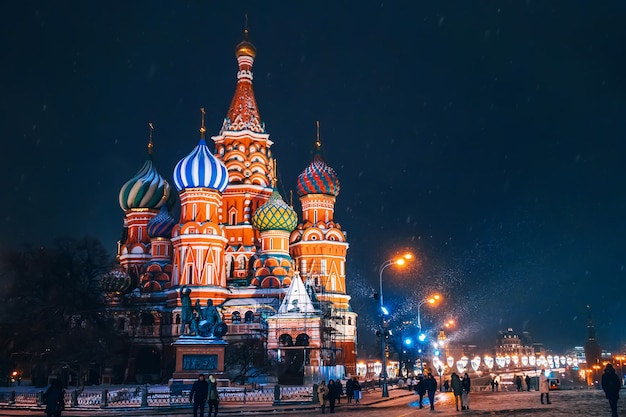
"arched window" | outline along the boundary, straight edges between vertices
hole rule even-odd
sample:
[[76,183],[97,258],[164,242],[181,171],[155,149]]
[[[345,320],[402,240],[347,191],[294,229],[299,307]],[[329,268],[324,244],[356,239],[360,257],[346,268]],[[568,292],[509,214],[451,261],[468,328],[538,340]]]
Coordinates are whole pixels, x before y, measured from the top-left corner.
[[254,319],[254,314],[253,312],[249,310],[248,312],[247,310],[244,316],[244,322],[247,323],[253,323]]
[[296,339],[295,345],[298,346],[308,346],[309,344],[309,336],[306,334],[299,334]]
[[232,314],[232,323],[235,324],[240,324],[241,322],[241,315],[239,311],[234,311]]
[[279,345],[284,347],[287,346],[293,346],[293,340],[291,336],[287,334],[282,334],[279,338]]
[[352,321],[351,317],[348,317],[348,325],[352,325]]

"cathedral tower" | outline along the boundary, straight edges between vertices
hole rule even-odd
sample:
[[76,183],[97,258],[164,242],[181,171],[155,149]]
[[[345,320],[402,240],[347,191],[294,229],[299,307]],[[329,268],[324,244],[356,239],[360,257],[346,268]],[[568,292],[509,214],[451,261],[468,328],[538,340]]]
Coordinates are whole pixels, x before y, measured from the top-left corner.
[[253,90],[253,74],[252,69],[256,53],[254,45],[248,41],[248,29],[244,33],[244,40],[236,46],[235,52],[239,69],[237,73],[237,84],[231,104],[219,134],[213,137],[216,148],[216,156],[222,160],[228,172],[229,183],[223,194],[225,236],[227,240],[226,252],[227,278],[229,285],[247,286],[253,278],[251,259],[256,252],[258,234],[253,230],[252,217],[256,209],[267,201],[272,192],[270,170],[272,156],[270,149],[272,144],[260,118]]
[[172,229],[173,259],[173,285],[188,285],[194,290],[194,296],[202,299],[211,298],[217,303],[224,301],[226,292],[226,279],[224,267],[224,249],[227,241],[222,225],[222,193],[228,184],[228,172],[223,163],[214,156],[207,146],[205,138],[204,109],[202,109],[202,118],[201,135],[198,145],[185,157],[179,161],[174,170],[174,182],[178,190],[181,203],[180,222]]

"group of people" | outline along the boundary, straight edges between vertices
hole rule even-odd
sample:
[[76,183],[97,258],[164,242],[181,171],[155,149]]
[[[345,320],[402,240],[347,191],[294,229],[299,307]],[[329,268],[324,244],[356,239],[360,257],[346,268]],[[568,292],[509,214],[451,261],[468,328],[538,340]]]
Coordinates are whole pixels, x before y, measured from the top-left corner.
[[217,381],[213,375],[208,376],[208,382],[205,378],[204,374],[200,374],[197,381],[195,381],[190,392],[190,400],[193,404],[193,417],[203,417],[204,415],[205,404],[208,400],[209,409],[207,417],[211,417],[213,412],[213,417],[216,417],[218,413],[219,395],[217,388]]
[[416,378],[409,380],[411,381],[409,385],[419,397],[419,408],[424,408],[423,404],[424,396],[427,394],[431,410],[435,410],[434,409],[435,396],[438,388],[437,382],[431,372],[428,372],[426,376],[419,374]]
[[[330,414],[335,412],[335,404],[339,404],[344,393],[343,390],[343,386],[340,379],[330,379],[327,385],[323,379],[318,385],[317,390],[318,400],[323,414],[326,410],[326,405],[328,402]],[[351,404],[353,399],[355,404],[359,404],[361,397],[361,387],[359,382],[356,377],[354,377],[346,382],[345,389],[348,404]]]
[[456,411],[459,411],[459,400],[461,403],[461,410],[469,410],[470,397],[471,385],[471,381],[468,373],[464,373],[462,380],[454,371],[451,376],[451,387],[454,394],[456,409]]
[[530,388],[531,380],[530,376],[524,374],[524,375],[523,379],[521,375],[514,375],[513,379],[516,387],[516,391],[520,392],[524,391],[523,383],[527,384],[526,385],[526,391],[530,391]]

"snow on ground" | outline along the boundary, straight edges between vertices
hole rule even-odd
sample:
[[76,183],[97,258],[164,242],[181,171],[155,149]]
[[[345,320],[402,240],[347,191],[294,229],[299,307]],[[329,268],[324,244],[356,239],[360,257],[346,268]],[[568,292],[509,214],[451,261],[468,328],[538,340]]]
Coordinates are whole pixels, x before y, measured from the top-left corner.
[[[439,393],[435,401],[435,410],[432,414],[441,416],[464,415],[495,415],[504,416],[537,415],[549,417],[554,416],[573,416],[580,417],[603,416],[611,417],[610,408],[603,391],[595,390],[561,390],[551,391],[550,396],[551,404],[540,404],[540,393],[535,391],[527,392],[473,392],[470,397],[470,411],[455,411],[454,398],[451,393]],[[618,415],[626,417],[626,390],[622,390],[622,397],[618,403]],[[413,409],[418,406],[416,401],[411,401],[408,406]],[[429,409],[426,408],[418,411],[422,412]],[[382,402],[379,406],[385,406]]]

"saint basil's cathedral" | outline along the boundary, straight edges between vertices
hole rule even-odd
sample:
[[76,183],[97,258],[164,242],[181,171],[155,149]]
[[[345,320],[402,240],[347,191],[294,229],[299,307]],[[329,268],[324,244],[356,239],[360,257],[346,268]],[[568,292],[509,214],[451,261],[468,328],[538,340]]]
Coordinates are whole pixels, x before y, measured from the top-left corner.
[[[267,356],[257,360],[279,369],[278,382],[287,383],[317,382],[320,378],[356,373],[356,313],[352,311],[346,288],[346,234],[334,219],[334,209],[340,186],[336,173],[322,158],[319,126],[313,160],[297,178],[297,191],[302,209],[301,221],[293,208],[285,202],[276,187],[276,163],[271,150],[272,142],[260,117],[253,90],[253,64],[257,52],[246,31],[235,51],[238,67],[235,93],[221,128],[210,147],[205,135],[204,108],[198,144],[175,165],[172,183],[158,172],[151,158],[153,144],[151,126],[147,162],[120,190],[119,203],[124,212],[124,230],[117,251],[118,267],[101,280],[117,329],[129,336],[131,349],[126,371],[128,381],[159,382],[171,377],[174,365],[173,343],[181,334],[181,303],[179,292],[182,286],[190,288],[192,301],[204,306],[212,299],[229,331],[224,338],[231,345],[253,343]],[[180,217],[177,221],[172,215],[180,203]]]

